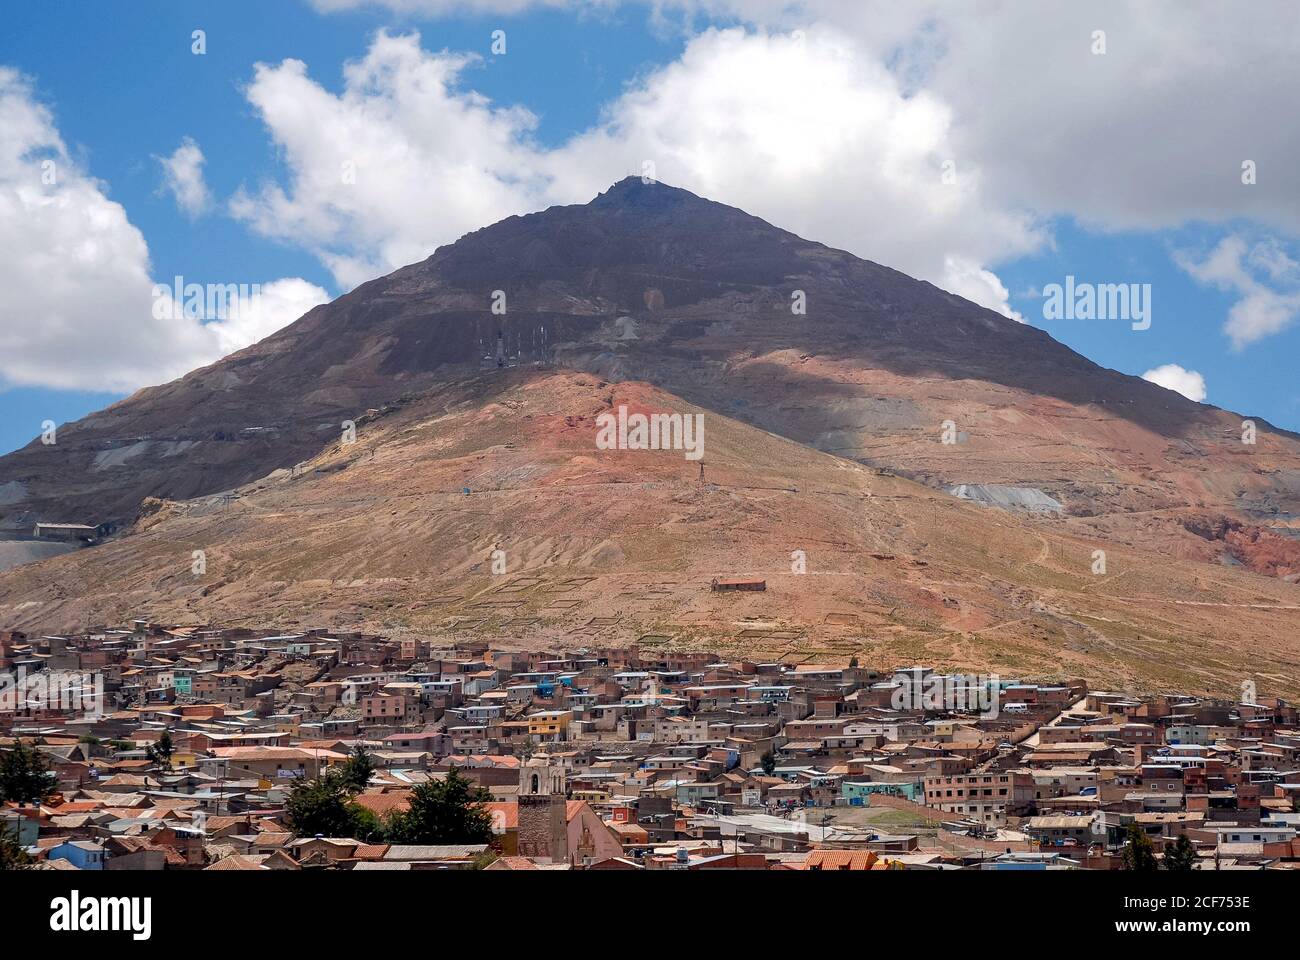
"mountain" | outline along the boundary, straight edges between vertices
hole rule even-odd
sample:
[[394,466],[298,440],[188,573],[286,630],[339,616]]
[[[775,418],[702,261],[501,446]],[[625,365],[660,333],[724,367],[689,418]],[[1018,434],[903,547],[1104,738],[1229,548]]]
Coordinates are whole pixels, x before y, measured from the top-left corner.
[[[910,659],[1101,675],[1119,683],[1235,684],[1253,668],[1290,688],[1300,559],[1300,438],[1257,419],[1257,443],[1241,443],[1243,418],[1093,364],[1045,334],[902,274],[791,234],[744,213],[668,186],[626,179],[592,201],[497,222],[315,310],[259,344],[60,429],[55,446],[35,443],[0,460],[0,524],[21,531],[37,520],[118,523],[111,542],[0,573],[0,625],[66,629],[130,615],[400,630],[484,630],[570,642],[615,631],[799,657],[862,649]],[[705,419],[704,469],[675,451],[598,450],[595,417],[619,409],[700,413]],[[711,577],[767,576],[769,591],[740,598],[707,590]],[[499,542],[517,586],[510,590],[486,559]],[[808,575],[788,572],[795,550],[807,552]],[[193,550],[205,551],[207,574],[190,573]],[[1093,551],[1107,551],[1108,573],[1093,574]]]

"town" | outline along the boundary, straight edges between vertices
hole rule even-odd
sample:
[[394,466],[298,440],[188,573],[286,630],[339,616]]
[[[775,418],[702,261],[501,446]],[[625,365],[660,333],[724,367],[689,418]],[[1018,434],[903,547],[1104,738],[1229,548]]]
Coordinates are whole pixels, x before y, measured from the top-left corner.
[[527,652],[483,642],[312,631],[287,635],[242,628],[171,627],[143,622],[60,637],[0,630],[0,850],[5,868],[49,870],[981,870],[1286,870],[1300,865],[1300,719],[1293,704],[1258,695],[1248,680],[1236,700],[1167,692],[1138,696],[1089,688],[1083,680],[1053,683],[943,673],[925,666],[724,661],[709,653],[639,647]]

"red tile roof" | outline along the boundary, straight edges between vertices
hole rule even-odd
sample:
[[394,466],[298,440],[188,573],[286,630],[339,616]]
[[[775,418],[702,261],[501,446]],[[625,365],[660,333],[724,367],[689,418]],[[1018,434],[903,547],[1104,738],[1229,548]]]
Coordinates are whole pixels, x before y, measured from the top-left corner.
[[380,817],[408,809],[411,791],[407,790],[380,793],[370,792],[364,792],[354,797],[354,802]]

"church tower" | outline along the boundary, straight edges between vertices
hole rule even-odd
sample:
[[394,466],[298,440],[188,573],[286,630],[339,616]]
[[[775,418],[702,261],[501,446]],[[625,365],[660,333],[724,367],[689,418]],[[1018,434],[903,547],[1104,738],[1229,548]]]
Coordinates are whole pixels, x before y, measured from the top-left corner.
[[565,769],[552,765],[544,758],[534,758],[521,765],[518,798],[518,824],[517,839],[518,855],[562,863],[568,861],[568,839],[566,782]]

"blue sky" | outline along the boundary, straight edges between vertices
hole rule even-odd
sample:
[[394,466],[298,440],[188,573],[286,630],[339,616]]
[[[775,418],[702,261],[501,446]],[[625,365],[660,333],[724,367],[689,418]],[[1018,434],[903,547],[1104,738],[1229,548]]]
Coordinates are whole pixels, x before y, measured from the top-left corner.
[[[1169,363],[1201,374],[1211,403],[1300,430],[1300,389],[1294,193],[1268,176],[1294,157],[1283,155],[1291,112],[1246,128],[1231,104],[1184,103],[1172,88],[1149,91],[1173,127],[1203,123],[1205,142],[1240,141],[1207,191],[1190,152],[1179,147],[1156,177],[1117,159],[1141,150],[1124,131],[1150,124],[1116,77],[1097,76],[1094,102],[1072,107],[1085,129],[1054,132],[1051,102],[1036,119],[1015,103],[991,118],[969,89],[987,79],[960,15],[936,7],[945,42],[923,50],[934,28],[888,15],[864,26],[853,5],[813,4],[770,20],[766,4],[723,3],[720,19],[693,10],[657,18],[637,4],[595,12],[547,6],[500,14],[492,3],[464,3],[470,14],[447,16],[439,0],[322,3],[229,1],[218,4],[91,2],[11,5],[0,41],[0,64],[24,78],[9,85],[19,105],[42,107],[95,211],[119,207],[124,219],[96,241],[103,251],[141,237],[148,252],[102,254],[104,276],[123,264],[158,281],[262,282],[292,277],[330,297],[500,216],[583,199],[654,157],[660,178],[750,210],[782,226],[918,275],[1037,325],[1096,362],[1135,375]],[[0,453],[39,435],[43,419],[66,422],[214,356],[212,343],[170,344],[167,332],[144,335],[112,377],[114,331],[130,328],[132,293],[86,285],[57,316],[76,315],[67,338],[27,345],[25,329],[44,308],[47,279],[0,313],[0,344],[19,345],[9,366],[0,358]],[[1152,283],[1153,326],[1138,333],[1121,321],[1045,321],[1040,291],[1068,275],[1100,283]],[[314,190],[327,148],[311,136],[335,122],[357,138],[368,178],[364,195]],[[163,183],[163,163],[188,137],[202,150],[203,213],[187,213]],[[1142,70],[1140,27],[1114,14],[1110,60],[1079,60],[1079,70]],[[1289,69],[1252,50],[1270,30],[1227,40],[1225,75]],[[955,203],[915,172],[951,154],[960,174],[976,168]],[[319,122],[299,125],[284,103],[305,82],[320,102]],[[1011,101],[1023,78],[990,79],[983,104]],[[1260,184],[1237,183],[1236,155],[1260,157]],[[345,81],[343,64],[370,57],[377,66],[367,83]],[[387,179],[396,194],[417,196],[419,217],[388,208]],[[253,329],[261,336],[292,317],[279,316],[230,333],[226,346]],[[485,183],[509,182],[487,200],[466,199],[480,173]],[[1078,155],[1072,137],[1094,151],[1078,169],[1052,174]],[[434,83],[429,78],[463,52],[478,56]],[[424,76],[437,90],[403,93],[404,79]],[[1223,328],[1235,306],[1239,312],[1240,344]],[[49,149],[16,150],[22,164],[35,164]],[[496,29],[506,30],[507,55],[489,50]],[[190,52],[194,29],[205,30],[207,53]],[[288,58],[305,62],[305,81],[280,66]],[[1047,80],[1030,109],[1059,95]],[[1063,29],[1055,39],[1073,51],[1081,36]],[[416,32],[419,47],[378,41]],[[1040,137],[1023,151],[1007,130]],[[907,142],[906,172],[897,173],[897,143]],[[35,263],[62,262],[67,243]],[[1008,19],[1006,44],[1019,42]],[[398,154],[391,139],[410,136]],[[89,338],[74,327],[97,324]]]

